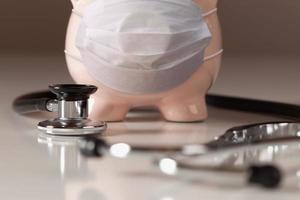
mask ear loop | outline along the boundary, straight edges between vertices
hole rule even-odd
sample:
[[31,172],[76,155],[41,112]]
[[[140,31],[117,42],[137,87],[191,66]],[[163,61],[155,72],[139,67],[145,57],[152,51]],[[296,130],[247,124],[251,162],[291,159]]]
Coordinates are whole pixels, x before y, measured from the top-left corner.
[[209,16],[217,12],[218,10],[218,8],[215,8],[203,14],[202,17],[204,17],[204,18]]
[[[217,12],[218,8],[215,8],[203,14],[202,17],[205,17],[203,18],[210,16],[212,14]],[[82,13],[75,9],[72,9],[72,12],[76,15],[82,18],[83,17]]]
[[[64,50],[65,55],[80,62],[82,62],[82,59],[78,56],[71,53],[67,50]],[[83,16],[81,12],[74,8],[73,7],[72,12],[73,14],[81,18],[83,18]],[[72,3],[76,1],[74,0],[73,0]]]
[[[215,53],[205,57],[204,60],[205,61],[207,61],[216,57],[222,54],[224,50],[222,49],[221,49]],[[213,9],[207,12],[202,15],[203,18],[206,18],[215,13],[218,11],[218,8],[213,8]]]
[[65,55],[66,55],[71,58],[76,60],[82,63],[83,62],[81,58],[78,56],[73,54],[66,50],[64,51]]
[[77,16],[81,18],[83,17],[82,13],[75,9],[72,9],[72,13],[73,13]]
[[217,52],[208,56],[204,57],[204,61],[207,61],[212,59],[222,54],[224,50],[225,49],[222,49]]

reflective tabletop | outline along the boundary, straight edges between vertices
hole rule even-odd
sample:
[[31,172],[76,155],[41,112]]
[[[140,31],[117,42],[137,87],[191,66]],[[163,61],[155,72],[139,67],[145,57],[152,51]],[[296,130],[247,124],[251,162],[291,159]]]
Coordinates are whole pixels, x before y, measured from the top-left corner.
[[[193,180],[180,176],[168,176],[160,172],[153,164],[153,158],[162,155],[155,153],[135,154],[125,159],[121,159],[107,156],[101,159],[83,157],[78,150],[78,138],[54,137],[44,135],[35,128],[38,122],[49,118],[49,115],[35,115],[28,117],[20,116],[14,113],[11,107],[12,100],[17,96],[24,93],[45,88],[51,83],[71,82],[60,56],[34,56],[5,57],[1,62],[11,67],[8,71],[2,72],[1,77],[1,95],[0,114],[1,137],[0,144],[0,199],[48,200],[102,200],[147,199],[155,200],[216,199],[242,199],[249,200],[254,198],[268,200],[299,199],[300,193],[298,176],[300,167],[299,151],[300,147],[298,142],[288,143],[260,145],[252,149],[246,148],[236,152],[227,151],[210,157],[204,157],[198,162],[227,163],[241,165],[256,161],[273,161],[284,168],[289,174],[282,187],[277,190],[267,190],[254,186],[249,186],[239,181],[235,181],[229,177],[223,176],[222,181],[217,181],[218,177],[213,174],[199,172],[197,180]],[[125,122],[119,123],[109,123],[104,136],[110,143],[119,142],[142,145],[156,145],[175,146],[194,143],[206,143],[223,134],[229,128],[246,124],[271,121],[281,121],[286,119],[272,116],[226,110],[214,108],[209,108],[210,117],[207,121],[200,123],[171,123],[163,121],[158,113],[153,111],[139,111],[131,112]],[[49,71],[47,76],[42,76],[45,70],[38,67],[45,64],[45,68],[53,66],[60,66]],[[24,68],[20,68],[18,64],[22,64]]]

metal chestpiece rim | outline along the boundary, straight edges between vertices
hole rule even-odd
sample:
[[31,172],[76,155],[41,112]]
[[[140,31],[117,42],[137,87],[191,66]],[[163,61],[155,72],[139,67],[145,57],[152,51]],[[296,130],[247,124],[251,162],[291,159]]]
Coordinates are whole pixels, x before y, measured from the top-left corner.
[[[65,85],[50,85],[49,87],[50,91],[57,95],[57,109],[58,117],[52,120],[41,121],[38,125],[38,129],[48,134],[52,135],[71,136],[84,135],[97,134],[103,132],[107,127],[105,122],[94,121],[88,118],[89,111],[89,107],[88,100],[91,94],[95,93],[97,91],[97,87],[90,85],[63,84]],[[49,103],[53,104],[53,101],[49,102]]]

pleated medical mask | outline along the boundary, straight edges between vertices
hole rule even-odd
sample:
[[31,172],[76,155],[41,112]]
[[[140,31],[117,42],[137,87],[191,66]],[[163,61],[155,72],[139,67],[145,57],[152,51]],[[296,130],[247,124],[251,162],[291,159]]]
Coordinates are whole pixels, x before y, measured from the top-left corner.
[[95,79],[107,86],[116,90],[128,93],[137,94],[142,94],[159,92],[171,89],[181,84],[185,81],[200,67],[203,62],[205,49],[209,43],[211,35],[207,26],[203,19],[201,9],[191,0],[95,0],[86,8],[77,34],[76,45],[81,52],[82,60],[88,71]]

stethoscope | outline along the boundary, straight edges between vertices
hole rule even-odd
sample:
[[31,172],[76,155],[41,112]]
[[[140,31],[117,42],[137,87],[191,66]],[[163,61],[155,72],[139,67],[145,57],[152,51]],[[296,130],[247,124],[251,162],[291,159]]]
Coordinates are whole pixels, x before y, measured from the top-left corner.
[[[281,123],[276,122],[264,124],[253,124],[252,126],[240,127],[238,132],[233,130],[229,130],[223,135],[205,144],[188,144],[170,147],[162,145],[142,145],[119,142],[113,142],[106,138],[99,136],[78,137],[62,136],[57,136],[41,133],[38,136],[38,142],[47,145],[50,151],[55,148],[56,155],[50,152],[53,162],[57,163],[63,179],[68,173],[73,175],[87,173],[88,165],[84,160],[95,159],[116,158],[130,162],[131,158],[135,161],[137,157],[147,157],[150,162],[153,166],[161,175],[174,176],[185,181],[207,181],[215,183],[219,185],[231,183],[241,185],[246,183],[258,185],[267,188],[276,188],[286,179],[299,174],[299,169],[298,164],[292,166],[292,170],[285,167],[279,167],[273,163],[279,155],[286,157],[286,155],[291,156],[291,149],[297,157],[300,150],[298,141],[300,136],[299,131],[300,125],[297,123]],[[52,158],[59,155],[62,157]],[[286,149],[288,144],[290,150]],[[264,160],[260,157],[264,155]],[[288,162],[285,159],[283,163]],[[83,155],[86,159],[81,158]],[[266,160],[266,152],[268,155]]]
[[106,127],[106,122],[94,121],[88,118],[89,112],[89,105],[88,101],[91,95],[97,91],[97,87],[90,85],[64,84],[59,85],[49,85],[49,91],[38,92],[21,96],[14,101],[13,106],[16,112],[20,114],[25,114],[44,111],[49,112],[55,112],[58,114],[57,118],[40,122],[37,127],[42,131],[52,135],[63,135],[67,136],[96,134],[105,131]]
[[[272,164],[251,164],[247,167],[240,167],[227,165],[211,166],[187,161],[194,160],[205,155],[208,156],[221,151],[228,150],[237,150],[245,146],[269,143],[276,143],[286,141],[294,141],[300,137],[300,124],[293,122],[282,122],[255,124],[239,127],[235,127],[225,132],[225,134],[206,144],[191,144],[175,148],[163,147],[165,146],[155,147],[138,146],[122,143],[108,144],[105,139],[94,135],[104,132],[107,127],[106,123],[94,121],[88,118],[88,100],[91,94],[97,91],[97,87],[89,85],[63,84],[49,86],[49,91],[39,92],[25,95],[16,99],[13,104],[15,111],[21,114],[44,111],[51,112],[57,112],[58,116],[55,119],[43,121],[38,124],[38,129],[49,135],[56,136],[76,136],[83,137],[80,141],[79,145],[82,155],[89,157],[101,157],[105,155],[110,155],[116,157],[125,157],[131,153],[138,152],[156,152],[163,153],[167,155],[161,159],[156,159],[154,163],[160,169],[162,173],[171,175],[178,171],[193,171],[191,172],[208,171],[236,174],[247,178],[247,183],[255,183],[267,188],[273,188],[279,186],[282,180],[283,175],[280,169],[276,166]],[[295,117],[300,117],[300,107],[295,105],[230,97],[213,95],[208,95],[207,100],[208,104],[220,107],[249,111],[279,114]]]
[[182,174],[186,177],[194,178],[200,172],[212,172],[217,177],[225,174],[234,177],[238,177],[248,184],[252,184],[259,185],[265,188],[275,188],[279,186],[283,179],[284,173],[279,167],[269,162],[263,163],[259,163],[253,160],[245,166],[236,166],[231,163],[211,164],[200,162],[201,158],[211,158],[216,157],[221,154],[228,153],[233,154],[237,152],[242,151],[247,147],[261,146],[279,144],[286,144],[290,142],[294,142],[300,140],[300,123],[286,122],[273,122],[275,123],[255,124],[228,129],[224,134],[210,142],[203,144],[189,144],[175,147],[157,146],[142,146],[125,143],[110,143],[103,138],[93,137],[86,137],[80,140],[79,145],[82,155],[89,157],[96,157],[100,158],[110,156],[120,158],[126,158],[131,155],[137,153],[159,153],[165,155],[153,160],[153,164],[164,174],[172,176]]

